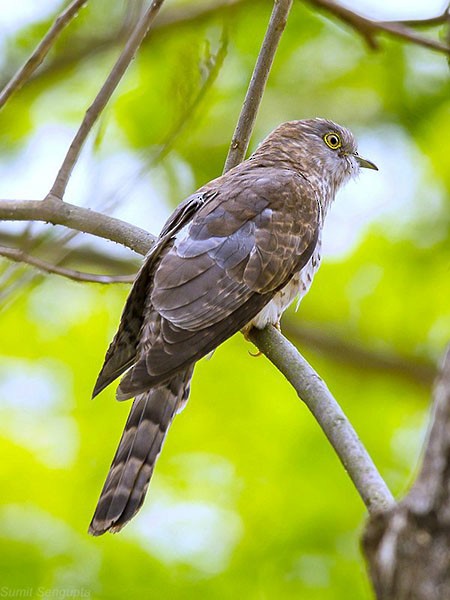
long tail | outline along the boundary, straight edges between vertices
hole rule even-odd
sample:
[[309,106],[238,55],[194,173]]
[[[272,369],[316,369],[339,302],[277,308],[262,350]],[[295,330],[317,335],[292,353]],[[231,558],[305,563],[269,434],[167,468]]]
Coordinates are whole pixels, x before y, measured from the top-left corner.
[[175,414],[182,408],[188,397],[190,380],[192,376],[193,367],[179,373],[167,382],[136,397],[102,491],[88,532],[95,536],[101,535],[107,531],[114,533],[119,531],[138,511],[143,503],[152,474],[166,434]]

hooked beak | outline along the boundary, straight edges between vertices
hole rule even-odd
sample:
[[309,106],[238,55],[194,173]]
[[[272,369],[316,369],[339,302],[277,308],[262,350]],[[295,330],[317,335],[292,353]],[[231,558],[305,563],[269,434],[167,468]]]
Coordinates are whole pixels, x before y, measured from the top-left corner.
[[372,162],[363,158],[357,154],[353,154],[358,163],[361,168],[366,168],[376,170],[378,170],[378,167]]

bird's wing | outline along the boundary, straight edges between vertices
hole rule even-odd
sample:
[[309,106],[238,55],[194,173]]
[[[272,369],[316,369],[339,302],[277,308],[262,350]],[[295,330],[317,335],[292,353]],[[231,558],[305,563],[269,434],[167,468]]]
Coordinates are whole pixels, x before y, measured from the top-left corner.
[[138,360],[121,381],[117,398],[126,399],[166,379],[180,369],[205,355],[249,322],[311,257],[317,242],[320,218],[318,201],[309,183],[293,171],[251,167],[217,180],[214,197],[199,208],[191,219],[162,250],[155,264],[146,307],[145,321],[138,350]]
[[146,256],[145,260],[136,277],[122,313],[119,327],[107,351],[104,363],[96,382],[93,393],[93,398],[124,372],[135,362],[140,335],[144,320],[144,312],[146,300],[149,293],[154,264],[161,251],[174,234],[188,222],[202,205],[214,196],[214,193],[202,192],[201,191],[190,196],[177,207],[164,226],[158,238]]

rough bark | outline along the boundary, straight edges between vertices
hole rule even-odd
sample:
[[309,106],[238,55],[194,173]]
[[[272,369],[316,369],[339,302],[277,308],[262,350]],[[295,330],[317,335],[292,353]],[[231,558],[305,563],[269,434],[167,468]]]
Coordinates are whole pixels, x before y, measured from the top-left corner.
[[449,346],[435,390],[432,421],[420,471],[415,483],[407,496],[392,509],[374,515],[370,518],[363,539],[363,547],[378,600],[450,600],[450,350]]

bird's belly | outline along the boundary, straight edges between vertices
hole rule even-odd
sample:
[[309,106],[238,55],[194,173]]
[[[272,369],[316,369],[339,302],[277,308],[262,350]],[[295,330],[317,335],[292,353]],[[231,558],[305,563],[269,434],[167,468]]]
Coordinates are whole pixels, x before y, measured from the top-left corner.
[[247,330],[253,326],[259,329],[263,329],[268,324],[278,324],[282,314],[293,301],[298,296],[298,304],[308,291],[311,285],[315,273],[318,268],[320,261],[320,253],[318,252],[313,255],[308,263],[301,271],[294,275],[287,285],[278,292],[272,299],[249,323],[245,328]]

